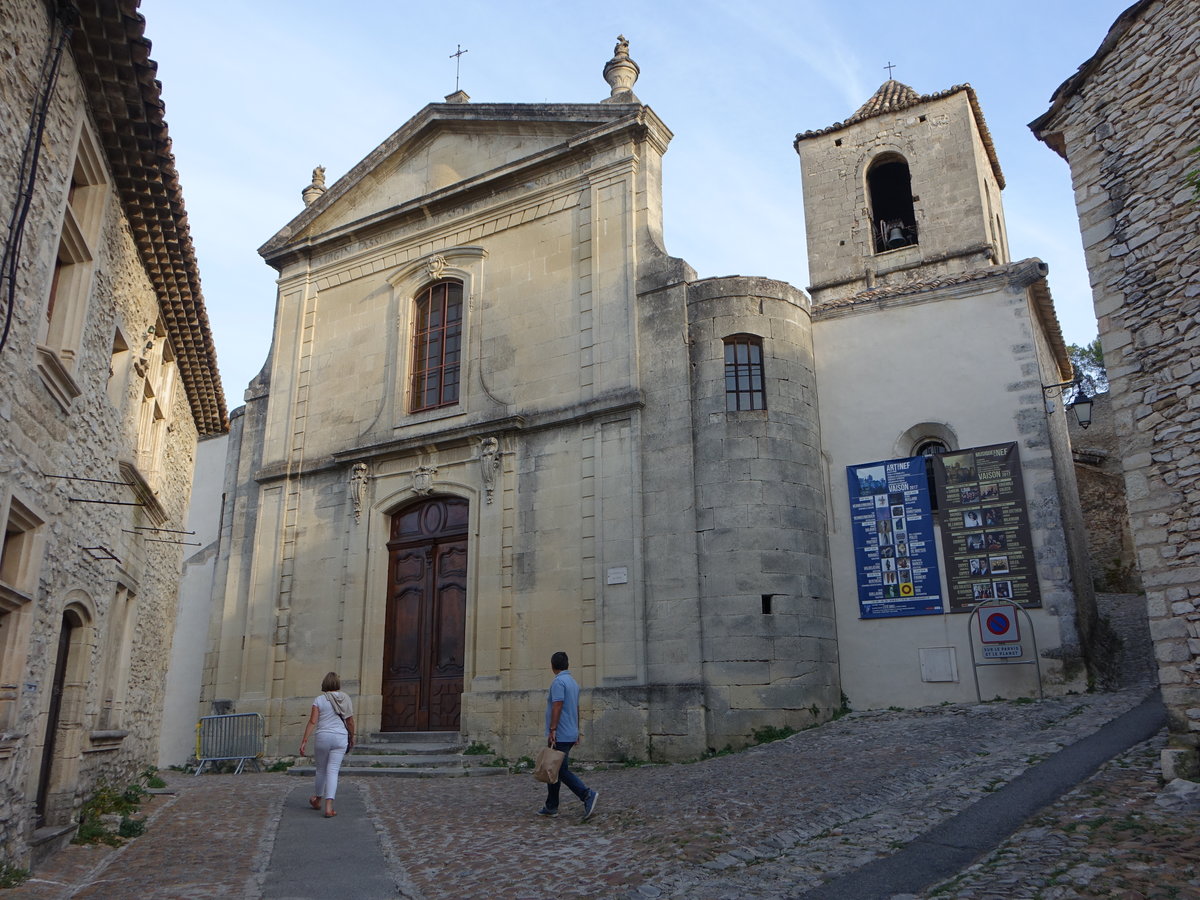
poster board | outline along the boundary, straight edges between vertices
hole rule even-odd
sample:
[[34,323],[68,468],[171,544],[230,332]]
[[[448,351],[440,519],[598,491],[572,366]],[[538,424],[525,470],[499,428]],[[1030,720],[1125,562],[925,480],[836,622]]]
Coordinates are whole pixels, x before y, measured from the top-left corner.
[[847,474],[860,612],[860,619],[942,614],[944,610],[925,457],[911,457],[847,467]]
[[930,458],[934,471],[951,612],[966,612],[984,600],[1010,600],[1026,608],[1042,605],[1040,595],[1017,443],[1005,443],[961,450]]

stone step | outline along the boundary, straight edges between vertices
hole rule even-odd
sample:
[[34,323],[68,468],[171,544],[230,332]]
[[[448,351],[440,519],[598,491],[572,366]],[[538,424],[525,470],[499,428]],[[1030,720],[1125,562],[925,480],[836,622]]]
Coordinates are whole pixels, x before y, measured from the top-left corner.
[[440,731],[426,731],[422,732],[376,732],[368,735],[369,741],[373,743],[393,743],[416,744],[424,743],[447,744],[458,744],[463,742],[461,736],[458,732]]
[[[507,767],[465,766],[405,767],[343,766],[339,773],[339,777],[397,777],[420,778],[445,778],[471,776],[477,777],[508,774]],[[311,766],[293,766],[287,771],[288,775],[311,777],[315,774],[315,768]]]
[[355,751],[345,756],[342,767],[356,767],[380,765],[405,768],[420,767],[433,768],[441,766],[447,766],[460,768],[472,766],[481,767],[486,766],[494,760],[495,756],[487,755],[436,754],[424,753],[411,755],[359,753],[356,746]]
[[361,755],[365,754],[402,756],[411,755],[443,755],[460,754],[465,747],[460,743],[417,743],[377,742],[373,741],[365,744],[356,744],[350,755]]

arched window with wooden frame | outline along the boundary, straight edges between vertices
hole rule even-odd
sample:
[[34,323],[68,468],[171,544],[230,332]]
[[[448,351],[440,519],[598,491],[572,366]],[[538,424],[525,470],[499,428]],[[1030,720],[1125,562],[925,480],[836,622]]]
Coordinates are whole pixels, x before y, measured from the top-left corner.
[[873,160],[866,173],[875,249],[877,253],[898,249],[918,243],[918,234],[909,166],[905,158],[896,153],[886,153]]
[[735,334],[724,339],[726,411],[766,410],[765,391],[765,376],[763,358],[762,337],[750,334]]
[[428,286],[417,296],[414,306],[413,351],[410,410],[415,412],[453,405],[459,402],[463,320],[463,284],[456,280],[443,280]]

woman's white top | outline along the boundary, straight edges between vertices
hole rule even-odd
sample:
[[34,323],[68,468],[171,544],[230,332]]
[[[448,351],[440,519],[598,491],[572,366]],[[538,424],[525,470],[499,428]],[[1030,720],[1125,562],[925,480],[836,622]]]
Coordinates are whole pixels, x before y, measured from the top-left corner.
[[325,694],[321,694],[315,698],[312,705],[318,709],[319,716],[315,734],[329,734],[341,736],[348,738],[348,731]]

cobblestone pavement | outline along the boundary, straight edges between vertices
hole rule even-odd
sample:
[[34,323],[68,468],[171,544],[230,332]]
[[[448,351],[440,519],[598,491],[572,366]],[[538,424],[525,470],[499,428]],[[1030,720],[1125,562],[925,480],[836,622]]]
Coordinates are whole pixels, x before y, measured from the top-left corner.
[[1064,900],[1071,898],[1200,898],[1200,815],[1164,811],[1153,802],[1159,793],[1158,753],[1165,744],[1165,732],[1129,750],[1036,817],[1001,846],[962,873],[922,895],[927,897],[981,900],[1025,898]]
[[[564,793],[563,815],[551,821],[534,816],[544,790],[528,776],[441,780],[373,779],[357,780],[396,882],[397,896],[417,900],[448,898],[687,898],[693,900],[796,897],[828,877],[892,852],[1069,743],[1080,739],[1137,704],[1150,686],[1139,675],[1122,691],[1027,702],[1015,701],[897,711],[860,712],[773,744],[692,764],[581,772],[601,795],[596,816],[583,824],[578,803]],[[1155,804],[1160,736],[1123,754],[1021,828],[1009,841],[925,897],[999,898],[1150,897],[1200,898],[1200,816],[1163,812]],[[282,775],[188,776],[170,774],[171,795],[154,799],[147,832],[119,849],[71,846],[10,895],[23,898],[106,897],[189,898],[260,897],[285,797],[298,782]],[[331,855],[341,820],[329,820]],[[312,896],[337,896],[327,885]]]

